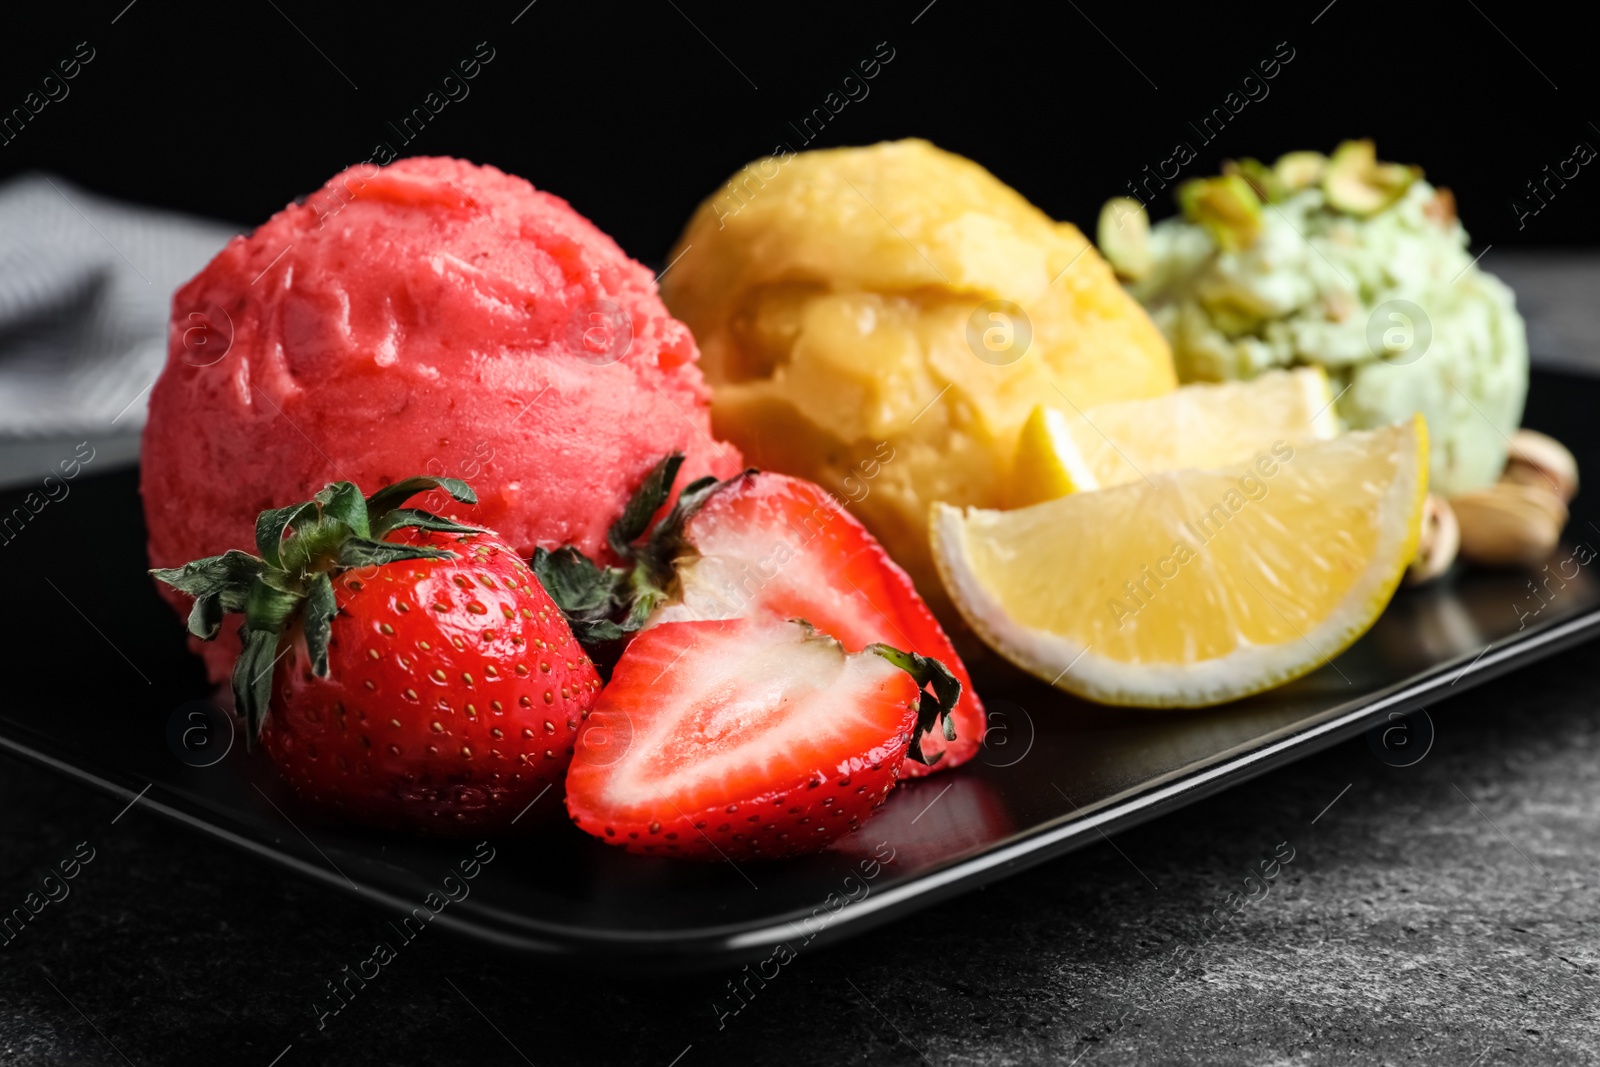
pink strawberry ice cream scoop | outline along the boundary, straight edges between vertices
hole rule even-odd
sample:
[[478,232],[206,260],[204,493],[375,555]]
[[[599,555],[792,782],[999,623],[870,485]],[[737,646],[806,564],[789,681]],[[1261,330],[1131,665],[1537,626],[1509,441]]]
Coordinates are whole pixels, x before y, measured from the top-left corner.
[[[564,201],[496,169],[446,158],[416,158],[353,168],[228,246],[174,297],[167,366],[153,388],[143,444],[142,485],[153,566],[168,567],[235,548],[254,551],[253,522],[260,510],[307,498],[328,481],[351,480],[368,492],[410,475],[431,474],[465,478],[480,496],[476,508],[429,500],[466,521],[490,527],[521,552],[567,544],[604,558],[605,531],[654,464],[667,452],[686,452],[681,482],[707,474],[728,477],[742,467],[736,448],[713,441],[695,341],[659,300],[652,274]],[[237,649],[232,641],[204,646],[212,677],[224,678]]]

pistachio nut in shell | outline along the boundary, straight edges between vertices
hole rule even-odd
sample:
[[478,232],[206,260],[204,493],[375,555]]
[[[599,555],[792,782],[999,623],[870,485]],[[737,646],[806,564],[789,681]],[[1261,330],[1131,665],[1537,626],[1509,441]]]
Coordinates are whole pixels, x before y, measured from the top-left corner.
[[1576,494],[1579,483],[1577,462],[1570,450],[1550,436],[1533,430],[1519,429],[1511,435],[1506,467],[1502,475],[1504,481],[1547,488],[1567,504]]
[[1460,553],[1463,558],[1479,564],[1506,566],[1535,566],[1544,561],[1557,544],[1568,515],[1565,503],[1547,487],[1504,481],[1462,494],[1449,499],[1460,529]]
[[1407,585],[1420,585],[1443,575],[1456,559],[1460,546],[1460,530],[1458,520],[1449,502],[1437,494],[1429,493],[1425,501],[1421,528],[1416,556],[1408,568],[1405,579]]

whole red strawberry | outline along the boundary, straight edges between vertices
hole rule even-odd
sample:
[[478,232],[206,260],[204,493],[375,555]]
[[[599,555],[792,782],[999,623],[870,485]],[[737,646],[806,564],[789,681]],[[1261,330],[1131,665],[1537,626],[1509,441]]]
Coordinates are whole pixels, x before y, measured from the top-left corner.
[[304,799],[367,823],[466,832],[503,829],[550,786],[563,782],[579,726],[601,685],[593,665],[530,568],[490,533],[400,505],[416,493],[439,487],[466,504],[474,500],[471,489],[455,479],[415,478],[363,498],[351,483],[335,483],[304,504],[263,513],[257,524],[258,557],[235,551],[153,575],[196,598],[189,629],[204,640],[216,636],[224,612],[244,612],[243,651],[234,672],[235,703],[275,763]]

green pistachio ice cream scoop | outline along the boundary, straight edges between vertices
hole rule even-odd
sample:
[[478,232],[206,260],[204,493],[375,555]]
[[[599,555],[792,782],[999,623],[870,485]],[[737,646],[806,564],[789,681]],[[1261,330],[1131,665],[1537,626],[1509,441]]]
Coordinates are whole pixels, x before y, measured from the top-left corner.
[[1331,154],[1292,152],[1271,165],[1248,159],[1228,163],[1220,177],[1190,179],[1175,190],[1181,214],[1145,228],[1125,225],[1129,211],[1143,211],[1135,200],[1112,200],[1102,214],[1102,250],[1171,343],[1182,381],[1245,380],[1273,367],[1315,364],[1326,368],[1337,397],[1337,412],[1353,428],[1369,428],[1423,413],[1432,442],[1430,488],[1447,496],[1492,483],[1504,467],[1508,437],[1520,424],[1528,377],[1527,334],[1510,289],[1475,264],[1449,190],[1430,185],[1417,167],[1378,161],[1371,141],[1347,141]]

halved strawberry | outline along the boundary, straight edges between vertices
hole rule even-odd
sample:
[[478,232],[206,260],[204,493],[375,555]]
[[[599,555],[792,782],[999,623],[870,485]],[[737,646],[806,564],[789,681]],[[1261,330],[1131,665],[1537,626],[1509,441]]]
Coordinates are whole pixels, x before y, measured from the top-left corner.
[[[951,642],[906,575],[865,528],[823,488],[804,479],[751,470],[719,483],[707,478],[684,488],[677,506],[642,543],[634,544],[670,486],[677,467],[672,456],[657,468],[634,508],[632,525],[621,522],[611,541],[618,555],[630,561],[630,568],[600,572],[570,550],[541,556],[534,567],[558,604],[567,610],[579,639],[586,640],[586,611],[613,640],[629,629],[668,622],[762,616],[803,619],[856,652],[877,641],[942,661],[962,683],[962,697],[953,714],[955,741],[936,731],[921,739],[922,762],[908,762],[906,776],[918,776],[965,762],[979,750],[985,727],[984,709]],[[607,620],[622,618],[621,628]]]
[[823,488],[806,480],[769,472],[750,471],[724,482],[709,492],[683,524],[680,539],[694,554],[677,558],[678,600],[658,610],[649,622],[744,616],[760,610],[785,618],[802,618],[841,641],[850,652],[878,641],[941,660],[962,683],[962,698],[953,712],[956,740],[947,742],[939,731],[924,735],[921,748],[928,764],[908,763],[905,775],[918,776],[963,763],[979,750],[985,726],[985,712],[955,649],[907,576],[870,533]]
[[[816,850],[859,825],[893,788],[914,737],[940,720],[959,695],[955,678],[931,661],[877,645],[854,654],[806,624],[763,617],[662,623],[639,634],[627,648],[582,731],[567,781],[567,809],[581,829],[630,851],[712,859],[771,858]],[[940,692],[937,701],[922,690],[926,682]]]

